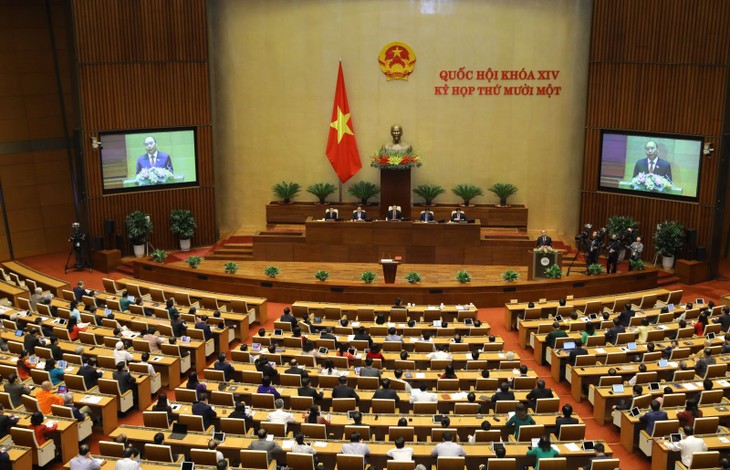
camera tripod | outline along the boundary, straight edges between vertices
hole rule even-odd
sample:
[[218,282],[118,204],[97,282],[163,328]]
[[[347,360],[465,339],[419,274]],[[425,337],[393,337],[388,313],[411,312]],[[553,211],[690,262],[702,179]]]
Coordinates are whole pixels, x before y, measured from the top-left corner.
[[75,261],[74,268],[77,270],[81,270],[88,268],[89,272],[92,272],[92,267],[90,262],[84,245],[85,239],[85,235],[75,230],[73,234],[70,238],[71,245],[66,263],[64,269],[64,273],[67,274],[69,269],[69,264],[72,256],[75,256]]

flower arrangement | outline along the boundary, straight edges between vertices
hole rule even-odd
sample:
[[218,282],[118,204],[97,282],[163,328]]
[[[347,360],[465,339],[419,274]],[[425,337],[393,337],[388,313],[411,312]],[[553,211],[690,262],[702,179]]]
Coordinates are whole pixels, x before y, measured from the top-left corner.
[[461,284],[463,284],[471,282],[472,278],[470,274],[465,270],[461,270],[457,272],[456,277],[456,281]]
[[519,277],[519,273],[513,270],[508,270],[501,274],[502,279],[507,282],[512,282],[516,281]]
[[168,182],[169,179],[173,178],[174,174],[168,170],[164,168],[152,167],[154,168],[146,168],[141,170],[136,176],[134,180],[136,184],[142,186]]
[[553,253],[557,251],[551,246],[545,245],[543,245],[539,247],[534,249],[534,252],[539,253]]
[[323,270],[319,270],[314,273],[315,278],[318,280],[323,282],[327,280],[330,274],[327,271]]
[[587,268],[587,273],[589,276],[598,275],[602,274],[604,271],[603,265],[596,263],[593,264],[590,264]]
[[672,187],[672,183],[666,178],[659,175],[642,172],[632,179],[631,183],[634,190],[662,192],[664,190]]
[[410,284],[417,284],[421,282],[422,278],[420,274],[416,272],[409,272],[405,277],[406,281]]
[[202,258],[198,256],[191,256],[187,258],[186,262],[188,263],[189,267],[193,269],[197,269],[198,265],[202,262]]
[[545,269],[544,273],[546,278],[553,279],[560,279],[562,276],[562,271],[560,266],[556,264],[553,265]]
[[421,156],[417,153],[411,150],[389,150],[382,148],[380,150],[371,156],[371,166],[378,168],[399,170],[422,166]]

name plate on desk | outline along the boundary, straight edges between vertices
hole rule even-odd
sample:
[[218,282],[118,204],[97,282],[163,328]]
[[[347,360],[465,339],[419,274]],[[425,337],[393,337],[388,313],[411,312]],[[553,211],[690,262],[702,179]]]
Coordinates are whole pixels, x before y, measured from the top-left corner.
[[381,258],[381,263],[389,263],[393,262],[393,259],[389,258],[383,258],[382,260]]

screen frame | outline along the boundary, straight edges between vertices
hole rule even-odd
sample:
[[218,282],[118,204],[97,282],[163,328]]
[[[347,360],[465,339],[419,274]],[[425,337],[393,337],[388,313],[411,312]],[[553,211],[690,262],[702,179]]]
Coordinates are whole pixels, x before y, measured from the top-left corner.
[[[597,167],[597,190],[600,192],[607,192],[632,196],[656,199],[660,199],[693,203],[699,203],[699,197],[701,188],[702,176],[702,159],[704,155],[703,151],[705,143],[705,136],[700,135],[637,131],[633,130],[619,129],[607,129],[600,129],[599,150],[599,159]],[[649,192],[630,189],[624,189],[608,187],[601,184],[601,179],[604,157],[603,153],[605,136],[607,134],[615,134],[631,137],[636,137],[666,139],[683,140],[694,141],[700,143],[700,152],[698,156],[698,162],[696,188],[696,195],[692,197],[681,195],[675,195],[656,192]]]
[[[125,129],[99,132],[99,136],[102,146],[99,150],[99,169],[102,194],[107,195],[153,191],[160,191],[194,187],[199,186],[199,154],[197,126],[185,126],[181,127],[147,128]],[[120,188],[106,189],[104,183],[104,169],[103,158],[104,150],[103,146],[104,138],[113,135],[141,134],[146,133],[152,134],[162,132],[180,132],[182,131],[192,131],[193,135],[193,146],[195,150],[193,157],[195,166],[195,181],[190,181],[161,185],[139,186],[124,188]]]

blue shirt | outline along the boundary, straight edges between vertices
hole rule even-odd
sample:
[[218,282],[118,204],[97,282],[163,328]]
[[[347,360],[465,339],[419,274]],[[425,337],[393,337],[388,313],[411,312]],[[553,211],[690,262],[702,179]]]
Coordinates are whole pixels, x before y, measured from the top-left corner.
[[64,374],[64,370],[56,367],[54,367],[49,373],[51,380],[51,381],[54,386],[59,384],[59,383],[63,381]]

